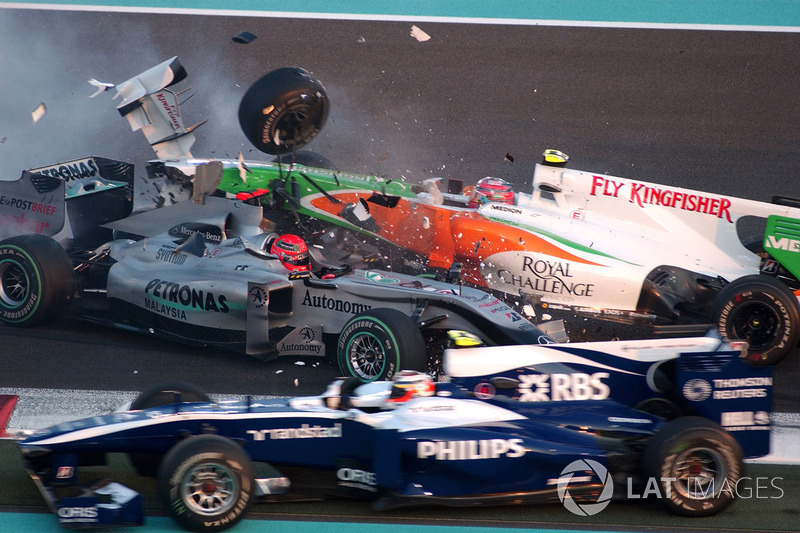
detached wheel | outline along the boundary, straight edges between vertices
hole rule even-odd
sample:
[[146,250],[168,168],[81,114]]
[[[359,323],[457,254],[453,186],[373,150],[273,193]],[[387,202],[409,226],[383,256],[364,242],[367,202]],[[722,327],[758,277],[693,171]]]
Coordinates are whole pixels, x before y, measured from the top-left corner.
[[287,67],[272,71],[255,82],[248,90],[242,99],[239,109],[239,121],[241,129],[250,142],[260,151],[274,155],[287,154],[298,149],[312,140],[319,132],[327,119],[329,103],[326,91],[322,84],[307,71],[297,67]]
[[158,478],[158,491],[161,502],[178,524],[192,531],[222,531],[232,527],[243,518],[254,496],[254,471],[250,458],[239,445],[228,439],[217,435],[199,435],[180,442],[165,456]]
[[[131,404],[130,410],[138,410],[174,404],[177,393],[181,395],[181,402],[211,402],[210,396],[197,386],[191,383],[180,381],[173,381],[156,385],[142,392]],[[131,464],[139,475],[145,477],[156,477],[164,456],[158,454],[138,453],[129,453],[128,457]]]
[[65,250],[53,239],[44,235],[30,234],[10,238],[0,243],[0,321],[13,326],[33,326],[46,320],[67,303],[74,289],[74,277],[72,264]]
[[283,165],[288,165],[292,164],[301,165],[309,167],[321,169],[334,170],[334,166],[330,160],[324,156],[315,152],[306,150],[301,150],[293,153],[276,156],[274,160],[275,162],[279,162]]
[[186,402],[211,402],[210,396],[198,386],[188,382],[178,381],[172,381],[155,385],[139,394],[134,400],[131,405],[131,410],[136,410],[173,404],[178,393],[181,397],[181,401]]
[[427,366],[427,351],[423,337],[415,323],[407,316],[401,312],[393,309],[375,309],[357,315],[348,321],[340,334],[337,346],[337,358],[340,370],[344,376],[357,378],[361,382],[391,379],[398,371],[403,369],[425,371]]
[[686,516],[706,516],[718,513],[731,503],[735,495],[736,482],[743,476],[743,453],[735,439],[718,425],[703,417],[681,417],[668,422],[656,434],[649,444],[644,456],[645,474],[659,482],[661,499],[672,512]]
[[752,275],[741,278],[726,286],[719,294],[714,304],[713,317],[722,336],[727,340],[746,340],[749,344],[747,359],[750,364],[762,366],[775,364],[794,349],[800,340],[800,309],[797,298],[787,286],[773,278],[761,275]]

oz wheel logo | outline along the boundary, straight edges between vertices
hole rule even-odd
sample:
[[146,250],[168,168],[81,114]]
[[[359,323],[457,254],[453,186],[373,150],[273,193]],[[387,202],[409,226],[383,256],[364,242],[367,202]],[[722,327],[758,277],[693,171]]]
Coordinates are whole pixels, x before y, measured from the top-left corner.
[[[568,511],[580,516],[592,516],[602,511],[610,503],[613,493],[613,482],[606,467],[594,460],[588,459],[575,460],[564,468],[558,480],[557,490],[560,500]],[[570,483],[574,484],[573,489],[593,481],[595,477],[602,482],[602,490],[595,503],[589,502],[578,503],[570,494]]]

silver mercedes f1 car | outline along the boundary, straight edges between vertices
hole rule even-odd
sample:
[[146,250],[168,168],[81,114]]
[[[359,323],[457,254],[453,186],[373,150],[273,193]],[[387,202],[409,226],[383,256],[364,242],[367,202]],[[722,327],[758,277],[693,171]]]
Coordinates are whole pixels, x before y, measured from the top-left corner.
[[[266,359],[281,355],[335,357],[343,374],[365,381],[390,378],[403,367],[436,372],[449,329],[468,330],[488,345],[552,342],[546,334],[494,296],[473,288],[369,268],[368,257],[356,264],[329,264],[320,249],[310,248],[309,267],[291,272],[270,249],[275,236],[262,229],[262,207],[220,197],[205,197],[131,215],[130,165],[93,157],[23,173],[19,181],[0,183],[3,238],[0,244],[0,322],[14,326],[36,325],[58,313],[190,344],[220,346]],[[213,172],[214,163],[199,167],[199,175]]]

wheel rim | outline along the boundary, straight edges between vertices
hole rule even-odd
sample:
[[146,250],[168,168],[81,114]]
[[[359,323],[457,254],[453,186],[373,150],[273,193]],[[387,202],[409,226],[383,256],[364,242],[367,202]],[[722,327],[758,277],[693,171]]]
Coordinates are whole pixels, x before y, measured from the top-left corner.
[[752,302],[741,307],[731,319],[731,328],[734,338],[748,341],[750,349],[756,351],[765,349],[774,341],[778,333],[781,322],[780,317],[774,309],[762,303]]
[[30,288],[30,281],[24,268],[17,261],[5,261],[0,264],[0,302],[5,307],[13,308],[17,307],[26,301]]
[[181,487],[181,496],[183,501],[190,510],[197,514],[212,516],[224,514],[235,505],[239,488],[239,484],[233,472],[224,466],[214,463],[203,463],[195,466],[186,472]]
[[676,458],[673,471],[675,479],[674,488],[685,498],[696,500],[704,500],[717,495],[724,489],[724,485],[728,472],[725,461],[718,451],[708,448],[692,448],[683,452]]
[[347,350],[348,363],[355,376],[363,380],[374,380],[381,374],[385,365],[386,357],[381,341],[373,335],[364,333],[356,336],[350,341]]

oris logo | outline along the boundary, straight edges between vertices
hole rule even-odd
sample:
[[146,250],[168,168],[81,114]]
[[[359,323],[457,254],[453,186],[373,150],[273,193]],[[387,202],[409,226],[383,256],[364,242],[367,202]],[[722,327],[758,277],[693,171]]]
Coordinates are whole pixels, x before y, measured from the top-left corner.
[[341,481],[350,483],[363,484],[373,486],[377,484],[375,473],[358,469],[344,468],[340,468],[337,472],[337,478]]
[[57,513],[60,518],[65,519],[84,518],[95,519],[98,515],[98,511],[96,507],[63,507],[58,509]]
[[589,374],[581,373],[563,374],[559,373],[549,374],[538,374],[520,375],[519,379],[521,383],[517,390],[520,395],[519,401],[532,402],[563,401],[599,400],[609,398],[610,388],[602,380],[609,377],[609,373],[603,372]]

